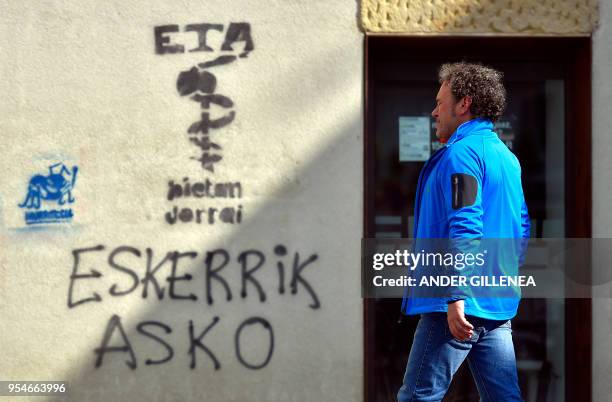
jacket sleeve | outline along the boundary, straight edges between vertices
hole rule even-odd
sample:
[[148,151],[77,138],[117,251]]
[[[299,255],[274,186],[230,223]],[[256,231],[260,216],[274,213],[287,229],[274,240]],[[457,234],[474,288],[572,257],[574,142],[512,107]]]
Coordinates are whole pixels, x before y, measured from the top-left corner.
[[439,181],[444,200],[445,210],[449,225],[449,239],[464,238],[481,238],[483,234],[482,182],[483,178],[483,164],[481,159],[472,149],[465,147],[461,147],[451,153],[440,171]]
[[[439,182],[443,196],[444,205],[449,227],[449,238],[448,251],[455,255],[465,255],[478,253],[480,248],[480,240],[483,236],[482,182],[484,175],[484,166],[481,158],[472,148],[456,146],[452,151],[440,170]],[[458,287],[450,286],[446,292],[446,303],[471,297],[470,287]],[[451,275],[470,275],[470,267],[463,266],[461,269],[457,265],[448,268]]]
[[522,237],[524,238],[530,238],[530,233],[531,225],[526,202],[524,198],[523,199],[521,210],[521,215]]
[[519,256],[519,267],[523,265],[525,260],[525,256],[527,251],[528,245],[528,241],[530,237],[530,233],[531,225],[527,207],[526,202],[523,195],[523,200],[521,210],[521,229],[522,233],[520,245]]

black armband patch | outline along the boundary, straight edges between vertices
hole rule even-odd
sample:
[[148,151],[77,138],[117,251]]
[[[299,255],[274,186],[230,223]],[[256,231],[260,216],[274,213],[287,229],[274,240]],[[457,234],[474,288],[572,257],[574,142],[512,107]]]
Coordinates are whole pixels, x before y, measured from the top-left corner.
[[464,207],[474,205],[478,192],[478,184],[476,178],[467,174],[458,173],[451,176],[452,209],[459,209]]

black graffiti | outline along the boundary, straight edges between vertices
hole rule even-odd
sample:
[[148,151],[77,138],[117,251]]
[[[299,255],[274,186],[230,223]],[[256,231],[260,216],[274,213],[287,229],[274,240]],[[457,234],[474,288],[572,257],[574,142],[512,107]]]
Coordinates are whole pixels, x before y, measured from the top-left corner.
[[214,172],[214,164],[222,160],[222,156],[217,154],[212,154],[212,155],[208,152],[203,152],[201,156],[198,158],[191,157],[191,159],[199,161],[202,168],[209,171]]
[[[241,22],[232,22],[229,25],[222,43],[220,47],[221,51],[233,51],[236,44],[243,43],[242,50],[239,57],[245,58],[254,48],[254,44],[251,33],[251,27],[249,23]],[[159,55],[185,53],[185,45],[171,41],[180,31],[179,25],[164,25],[154,27],[155,52]],[[195,24],[188,24],[183,28],[183,32],[193,32],[197,34],[198,46],[188,51],[190,52],[212,52],[216,50],[209,45],[208,36],[209,32],[214,31],[222,33],[225,27],[222,24],[199,23]]]
[[191,300],[196,301],[197,297],[195,294],[191,293],[187,295],[176,294],[176,282],[185,281],[190,281],[193,277],[188,273],[182,276],[177,276],[178,264],[179,259],[183,257],[189,257],[190,259],[194,259],[198,256],[196,252],[188,252],[184,253],[176,253],[172,261],[171,275],[166,278],[169,284],[169,297],[172,299],[187,300]]
[[238,205],[238,208],[232,207],[216,208],[212,207],[204,208],[194,208],[173,206],[171,210],[165,214],[165,219],[168,224],[173,225],[179,222],[186,223],[194,222],[199,224],[203,223],[214,224],[218,221],[231,224],[242,222],[242,205]]
[[160,337],[146,330],[146,327],[153,326],[162,328],[166,334],[172,333],[172,328],[165,324],[160,322],[152,321],[146,321],[138,324],[137,331],[141,334],[155,341],[164,347],[167,353],[165,357],[161,359],[157,360],[153,360],[148,357],[145,361],[145,365],[155,365],[162,364],[171,360],[174,355],[174,352],[170,344]]
[[209,30],[215,30],[221,32],[223,31],[223,24],[211,24],[203,23],[201,24],[190,24],[185,27],[185,31],[188,32],[190,31],[197,32],[199,45],[197,48],[190,50],[190,52],[199,51],[211,51],[215,50],[207,45],[207,34]]
[[292,294],[296,294],[298,291],[298,284],[300,284],[306,288],[307,292],[314,296],[313,299],[313,303],[309,306],[314,309],[318,308],[320,305],[319,301],[314,291],[308,281],[304,280],[304,279],[301,275],[301,271],[318,258],[317,254],[313,254],[304,262],[300,264],[298,258],[294,259],[293,269],[292,274],[292,278],[290,284]]
[[197,181],[192,183],[188,177],[184,177],[181,184],[171,179],[168,183],[168,192],[167,197],[168,201],[172,201],[177,198],[186,198],[190,197],[201,198],[242,198],[242,186],[240,182],[213,182],[207,178],[202,182]]
[[72,251],[73,258],[74,262],[72,272],[70,278],[70,282],[68,292],[68,307],[72,308],[91,301],[100,302],[102,299],[98,293],[94,292],[91,297],[82,299],[77,302],[73,301],[74,288],[75,281],[79,279],[98,278],[102,276],[101,272],[92,269],[90,274],[79,274],[77,273],[80,261],[80,255],[83,253],[105,250],[103,245],[99,245],[94,247],[88,248],[76,249]]
[[[182,96],[189,96],[191,100],[199,103],[201,111],[200,120],[191,124],[187,130],[189,141],[200,149],[200,156],[190,158],[199,161],[202,169],[215,173],[215,165],[223,159],[221,145],[210,138],[211,130],[217,130],[227,126],[233,122],[236,116],[233,100],[228,96],[217,92],[217,78],[209,69],[230,64],[241,58],[245,58],[254,48],[254,42],[251,33],[251,27],[249,23],[241,22],[231,22],[228,27],[223,42],[220,46],[220,50],[226,52],[239,51],[237,46],[242,43],[242,51],[238,54],[224,54],[210,60],[199,63],[189,69],[179,73],[176,83],[177,92]],[[179,25],[163,25],[154,28],[155,47],[157,55],[185,53],[185,45],[173,41],[173,37],[179,34],[180,30]],[[209,32],[223,33],[225,27],[221,24],[198,23],[185,25],[182,32],[197,33],[198,46],[188,52],[213,52],[217,49],[210,44]],[[213,113],[212,108],[221,110]]]
[[[136,356],[123,327],[121,324],[121,318],[117,315],[113,315],[109,321],[102,339],[101,346],[95,349],[94,352],[97,356],[95,363],[96,369],[102,365],[104,356],[108,353],[129,353],[130,359],[125,361],[129,368],[136,369],[137,365]],[[123,346],[109,346],[113,334],[117,329],[123,341]]]
[[165,54],[184,53],[184,46],[179,44],[170,44],[170,38],[169,34],[179,32],[179,25],[165,25],[163,26],[158,26],[154,27],[155,49],[157,54]]
[[[230,261],[230,255],[225,249],[218,249],[206,254],[205,262],[206,272],[206,285],[207,303],[211,306],[214,302],[212,291],[213,279],[222,285],[226,293],[226,301],[232,301],[232,294],[231,289],[228,283],[219,273]],[[223,262],[215,267],[213,263],[216,255],[220,255],[223,259]]]
[[[234,352],[239,363],[246,368],[254,370],[262,369],[268,365],[274,353],[274,330],[269,321],[262,317],[255,316],[246,319],[237,328],[234,335]],[[119,315],[113,315],[108,321],[99,347],[94,349],[95,358],[94,367],[99,368],[103,365],[105,356],[110,358],[114,355],[124,356],[127,354],[125,362],[128,368],[134,370],[138,368],[137,348],[133,346]],[[160,321],[141,321],[136,327],[137,333],[147,339],[154,341],[160,348],[161,356],[154,360],[149,356],[144,361],[145,365],[161,365],[169,362],[175,357],[174,348],[167,336],[173,333],[172,327]],[[199,351],[203,351],[211,362],[215,371],[220,370],[222,366],[221,362],[210,346],[205,343],[205,337],[210,335],[221,321],[220,317],[214,316],[201,332],[197,333],[196,324],[193,320],[188,320],[188,354],[190,358],[189,368],[193,370],[197,368],[198,357]],[[268,332],[269,340],[265,359],[259,363],[248,362],[243,356],[243,338],[248,336],[243,334],[244,329],[259,323]],[[115,333],[120,337],[120,344],[111,346]],[[163,330],[163,334],[159,334],[159,329]]]
[[[269,362],[272,356],[274,348],[274,333],[271,324],[266,320],[260,317],[254,317],[244,321],[237,329],[234,339],[236,355],[240,363],[251,369],[260,369],[266,366]],[[241,344],[240,342],[242,331],[248,325],[260,324],[268,331],[270,339],[269,343],[268,354],[262,363],[258,364],[253,364],[246,362],[241,353]]]
[[[190,250],[156,253],[152,248],[147,248],[143,251],[135,247],[124,245],[111,249],[106,260],[101,254],[107,248],[103,245],[72,250],[73,263],[68,290],[68,307],[72,308],[92,302],[99,303],[103,301],[100,291],[102,285],[108,286],[108,295],[112,297],[124,297],[135,292],[141,287],[141,298],[146,299],[152,297],[159,300],[194,301],[205,299],[208,305],[213,305],[218,297],[222,294],[227,302],[232,300],[232,287],[240,290],[241,298],[247,298],[251,289],[262,304],[267,300],[267,292],[271,292],[259,278],[262,272],[275,266],[278,279],[278,294],[285,294],[286,274],[290,274],[289,286],[292,295],[297,295],[302,288],[310,298],[309,308],[314,309],[320,308],[321,304],[315,289],[305,275],[306,268],[311,266],[319,259],[316,253],[303,257],[299,250],[289,254],[286,246],[279,244],[274,247],[270,256],[261,250],[249,249],[237,253],[235,258],[228,250],[222,248],[200,252]],[[105,283],[105,278],[100,267],[102,262],[106,262],[106,267],[121,274],[123,279],[111,284]],[[88,266],[94,258],[98,260],[97,269],[90,269],[89,273],[80,273],[85,257]],[[89,284],[89,288],[95,288],[99,291],[91,290],[89,295],[78,291],[78,284],[84,281]],[[241,281],[232,285],[228,278],[237,278]]]
[[127,246],[119,247],[114,250],[109,254],[108,263],[109,266],[126,274],[132,279],[132,285],[126,290],[123,291],[117,290],[119,285],[115,284],[109,289],[109,293],[114,296],[119,296],[128,294],[135,290],[138,286],[139,280],[138,276],[133,271],[126,267],[122,265],[120,265],[115,261],[118,255],[126,252],[134,255],[140,258],[141,253],[138,249]]
[[[257,290],[261,302],[266,301],[266,295],[259,281],[254,277],[254,273],[261,268],[265,261],[265,255],[261,252],[257,250],[250,250],[243,252],[237,257],[241,265],[241,298],[247,298],[247,282],[252,284]],[[247,267],[251,264],[248,263],[249,257],[255,257],[257,260],[253,266]]]
[[234,43],[240,42],[244,42],[244,46],[243,51],[240,55],[240,57],[246,57],[250,51],[254,50],[254,43],[251,34],[251,27],[249,23],[231,23],[226,34],[226,37],[222,45],[221,50],[228,51],[234,51],[233,47]]
[[[192,124],[188,130],[188,134],[196,134],[200,133],[203,135],[199,137],[191,137],[190,141],[194,143],[204,150],[207,151],[211,149],[221,149],[221,146],[215,143],[211,142],[207,136],[210,129],[218,129],[228,125],[235,119],[235,111],[230,111],[228,115],[215,119],[211,119],[209,111],[201,113],[201,120]],[[207,109],[207,107],[203,107],[203,109]],[[194,138],[198,140],[194,142]],[[192,99],[197,97],[193,96]]]
[[[284,294],[285,290],[284,283],[284,274],[285,270],[282,261],[278,261],[277,264],[277,268],[279,279],[279,286],[278,290],[280,294]],[[278,245],[274,248],[274,252],[277,256],[281,257],[286,255],[287,253],[286,247],[282,245]]]
[[235,60],[235,56],[226,55],[218,57],[211,61],[203,63],[179,74],[176,85],[178,93],[182,96],[192,95],[190,99],[199,103],[202,111],[200,120],[194,123],[188,128],[189,140],[202,150],[200,158],[191,158],[200,161],[202,168],[209,171],[214,172],[214,165],[222,159],[220,152],[221,146],[211,140],[209,135],[211,130],[220,129],[232,123],[236,115],[235,110],[228,110],[228,113],[216,118],[211,118],[211,106],[215,105],[223,110],[233,108],[234,102],[227,96],[216,93],[217,81],[216,76],[206,69],[230,63]]
[[202,331],[198,337],[194,337],[194,325],[192,320],[189,320],[189,342],[190,340],[189,354],[191,357],[190,368],[193,369],[196,367],[196,348],[202,349],[210,358],[213,362],[215,371],[221,369],[221,365],[216,357],[209,348],[202,343],[202,340],[206,335],[219,321],[219,317],[215,316],[211,324],[210,324]]
[[161,261],[153,268],[153,260],[154,254],[152,249],[148,248],[146,250],[147,259],[145,275],[143,277],[141,281],[143,286],[143,290],[142,297],[147,298],[148,294],[149,284],[152,284],[157,295],[160,300],[163,299],[164,295],[165,288],[161,287],[155,275],[165,264],[167,261],[171,261],[173,256],[177,252],[171,253],[167,253]]

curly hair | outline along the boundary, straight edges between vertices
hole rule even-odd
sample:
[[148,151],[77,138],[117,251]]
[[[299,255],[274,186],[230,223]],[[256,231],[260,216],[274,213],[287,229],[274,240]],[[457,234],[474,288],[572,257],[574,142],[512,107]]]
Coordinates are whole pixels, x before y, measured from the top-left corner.
[[457,101],[466,96],[472,97],[472,101],[470,111],[474,117],[481,117],[486,118],[494,122],[500,118],[504,110],[506,103],[506,92],[503,83],[503,73],[482,65],[462,62],[457,63],[448,63],[441,66],[439,72],[439,84],[446,82],[450,85],[451,92]]

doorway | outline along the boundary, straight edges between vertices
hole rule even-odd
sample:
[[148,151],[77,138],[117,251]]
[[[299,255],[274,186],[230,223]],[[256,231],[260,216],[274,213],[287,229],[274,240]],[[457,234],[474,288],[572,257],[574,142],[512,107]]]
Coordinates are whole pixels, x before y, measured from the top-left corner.
[[[365,39],[365,206],[364,233],[366,238],[412,237],[413,205],[418,175],[427,158],[441,145],[435,137],[435,122],[430,116],[438,89],[437,72],[440,64],[457,61],[480,62],[503,72],[508,101],[504,115],[496,124],[496,132],[522,163],[523,186],[532,222],[532,237],[591,237],[591,37],[556,38],[548,37],[407,37],[369,34]],[[520,384],[525,402],[591,401],[591,299],[523,299],[513,323],[513,333]],[[402,380],[410,346],[418,318],[411,317],[398,324],[401,299],[365,299],[365,401],[393,401]],[[455,377],[445,401],[478,401],[478,394],[465,363]],[[418,123],[423,129],[419,144],[415,146],[415,137],[407,135],[405,128]]]

